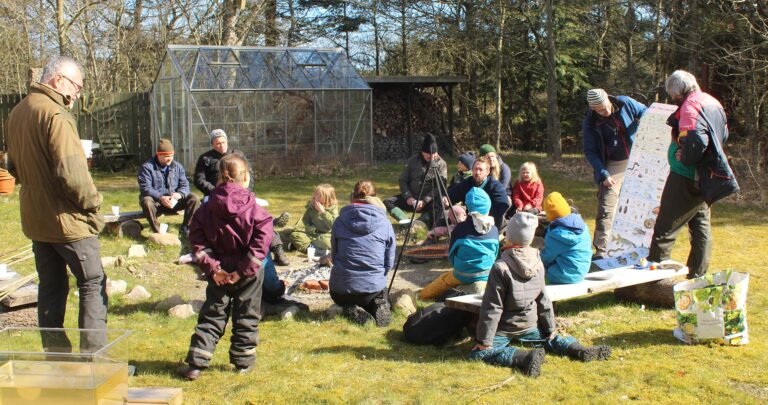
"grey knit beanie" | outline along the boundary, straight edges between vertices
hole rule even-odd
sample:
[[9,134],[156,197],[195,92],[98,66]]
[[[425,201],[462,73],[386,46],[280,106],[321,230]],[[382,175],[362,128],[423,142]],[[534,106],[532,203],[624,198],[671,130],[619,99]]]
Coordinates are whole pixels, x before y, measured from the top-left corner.
[[526,212],[517,212],[507,223],[506,240],[515,245],[524,246],[528,246],[532,243],[538,224],[538,219],[536,215]]
[[210,140],[211,144],[216,138],[223,137],[227,140],[227,135],[223,129],[213,129],[215,130],[211,131],[209,135]]
[[602,104],[606,99],[607,101],[608,96],[607,92],[602,89],[598,88],[596,89],[592,89],[587,91],[587,100],[590,107],[596,106]]

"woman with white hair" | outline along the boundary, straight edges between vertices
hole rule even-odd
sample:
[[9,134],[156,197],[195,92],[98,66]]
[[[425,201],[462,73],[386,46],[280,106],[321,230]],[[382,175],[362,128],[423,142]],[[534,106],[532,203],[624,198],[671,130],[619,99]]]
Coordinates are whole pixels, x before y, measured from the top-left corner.
[[672,139],[668,151],[670,170],[661,198],[660,211],[656,220],[648,260],[654,262],[669,259],[678,232],[687,224],[690,232],[691,248],[687,263],[690,277],[701,276],[707,272],[711,254],[710,219],[710,206],[719,200],[739,191],[739,187],[725,155],[723,145],[728,137],[727,119],[723,107],[715,98],[701,90],[694,76],[688,72],[678,69],[666,79],[666,90],[672,100],[680,106],[669,118],[667,122],[672,128]]

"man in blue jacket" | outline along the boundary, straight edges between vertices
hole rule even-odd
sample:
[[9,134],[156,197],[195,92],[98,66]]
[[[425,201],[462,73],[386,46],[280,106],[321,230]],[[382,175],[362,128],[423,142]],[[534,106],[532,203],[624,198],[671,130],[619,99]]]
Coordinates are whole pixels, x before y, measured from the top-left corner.
[[[494,218],[494,224],[497,229],[502,229],[503,223],[505,213],[510,206],[504,186],[490,175],[490,165],[488,157],[476,159],[472,168],[472,177],[452,186],[448,190],[448,196],[453,204],[460,202],[465,202],[467,194],[474,187],[478,187],[482,189],[490,196],[491,204],[489,215]],[[449,206],[448,201],[445,197],[443,203],[446,208]]]
[[190,192],[189,183],[183,166],[174,160],[174,147],[169,139],[161,139],[158,144],[157,153],[140,167],[138,175],[138,181],[140,193],[140,203],[143,212],[153,232],[159,232],[159,223],[157,219],[157,214],[174,214],[179,210],[183,209],[185,214],[179,234],[186,235],[189,222],[200,204],[199,198],[194,194]]
[[710,207],[717,201],[739,191],[739,187],[725,155],[723,145],[728,137],[727,119],[722,105],[712,96],[700,90],[695,77],[689,72],[679,70],[672,73],[666,80],[666,90],[674,102],[681,106],[670,116],[667,122],[672,128],[672,139],[668,151],[670,169],[660,201],[660,210],[655,223],[648,259],[654,262],[669,259],[678,232],[687,224],[689,229],[691,250],[687,262],[690,277],[702,276],[707,272],[711,253],[711,236]]
[[614,215],[628,160],[638,127],[640,119],[646,110],[646,106],[627,96],[609,96],[604,89],[591,89],[586,93],[589,106],[582,125],[584,155],[594,170],[594,179],[598,186],[598,205],[593,246],[595,250],[594,259],[603,258],[611,229]]

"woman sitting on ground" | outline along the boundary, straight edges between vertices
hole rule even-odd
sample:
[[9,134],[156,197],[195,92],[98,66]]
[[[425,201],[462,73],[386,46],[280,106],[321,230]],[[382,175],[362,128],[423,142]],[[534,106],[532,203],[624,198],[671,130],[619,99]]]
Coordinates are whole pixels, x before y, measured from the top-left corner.
[[342,208],[339,216],[332,226],[331,251],[333,265],[329,282],[330,295],[335,303],[343,307],[342,314],[350,320],[361,325],[370,320],[375,320],[377,326],[383,327],[389,325],[391,318],[390,306],[386,292],[386,274],[394,266],[396,243],[394,231],[381,201],[376,196],[375,186],[372,181],[362,180],[355,185],[350,204]]

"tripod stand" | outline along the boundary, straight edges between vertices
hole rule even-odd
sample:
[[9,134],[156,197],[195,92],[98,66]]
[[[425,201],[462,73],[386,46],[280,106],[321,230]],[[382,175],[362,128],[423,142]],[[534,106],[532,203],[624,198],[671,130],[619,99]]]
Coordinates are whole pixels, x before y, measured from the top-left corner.
[[[443,201],[444,197],[447,201],[451,210],[452,204],[448,195],[447,189],[445,184],[440,176],[438,165],[434,158],[432,159],[428,169],[424,172],[418,197],[415,203],[409,226],[408,227],[402,247],[395,264],[391,281],[387,290],[388,296],[392,287],[407,244],[412,230],[415,217],[417,212],[416,207],[422,199],[425,187],[427,183],[427,177],[430,173],[434,174],[431,180],[433,192],[437,188],[437,202],[433,199],[432,203],[433,227],[440,220],[449,221],[449,213],[446,213],[443,207]],[[438,209],[442,210],[443,216],[437,216]],[[449,226],[448,231],[449,240],[451,236],[451,231]]]

